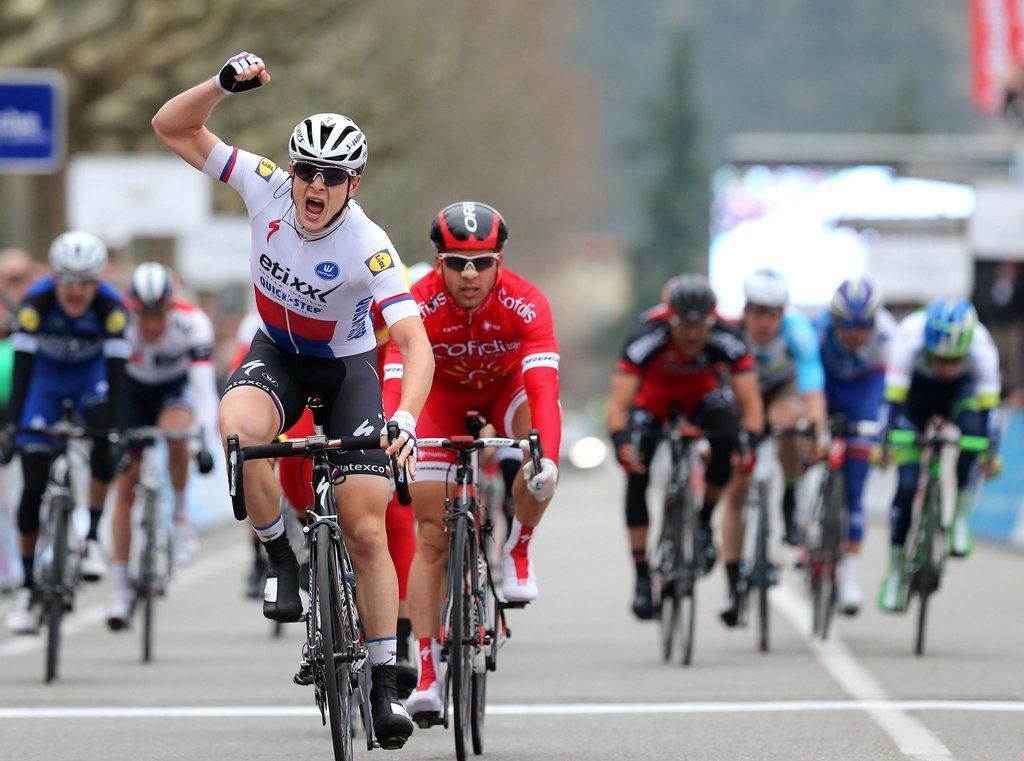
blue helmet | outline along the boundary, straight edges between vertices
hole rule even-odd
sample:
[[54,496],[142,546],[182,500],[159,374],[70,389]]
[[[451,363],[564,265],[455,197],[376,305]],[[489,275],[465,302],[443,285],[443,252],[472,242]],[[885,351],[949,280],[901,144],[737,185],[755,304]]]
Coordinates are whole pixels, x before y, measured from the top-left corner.
[[934,300],[927,308],[925,330],[925,349],[931,354],[942,359],[960,359],[967,355],[971,346],[974,330],[978,320],[974,305],[967,299],[940,299]]
[[873,326],[875,317],[882,305],[881,292],[867,278],[853,278],[842,282],[831,299],[829,310],[836,324],[843,328],[869,328]]

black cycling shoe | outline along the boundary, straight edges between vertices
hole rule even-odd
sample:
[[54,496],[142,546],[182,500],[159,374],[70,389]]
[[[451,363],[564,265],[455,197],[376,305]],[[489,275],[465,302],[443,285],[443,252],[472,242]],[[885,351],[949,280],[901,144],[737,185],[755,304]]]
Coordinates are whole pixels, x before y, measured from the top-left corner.
[[308,662],[304,660],[300,665],[299,669],[293,677],[293,683],[300,686],[309,686],[313,684],[313,673],[311,665]]
[[651,620],[654,616],[656,611],[651,584],[650,577],[645,575],[639,575],[636,580],[634,595],[632,603],[632,613],[640,620]]
[[390,750],[402,748],[414,730],[414,724],[398,699],[396,688],[396,667],[391,664],[371,667],[371,685],[370,700],[374,734],[379,747]]
[[299,570],[297,561],[292,554],[290,561],[279,559],[272,567],[267,577],[263,605],[263,615],[268,619],[284,623],[300,621],[303,610],[299,593]]
[[408,661],[401,660],[395,665],[396,681],[396,693],[399,699],[404,700],[408,698],[416,688],[418,680],[418,676],[416,667],[408,663]]
[[784,533],[783,540],[787,545],[794,546],[799,546],[803,544],[805,540],[804,533],[796,518],[796,509],[795,492],[793,487],[787,487],[784,492],[782,505],[784,521]]
[[738,592],[734,591],[730,591],[724,603],[719,612],[720,618],[725,625],[730,628],[734,628],[739,624],[740,618],[741,605]]
[[710,573],[714,566],[717,560],[717,551],[713,539],[710,527],[698,527],[695,531],[695,539],[697,558],[701,566],[701,574],[706,575]]

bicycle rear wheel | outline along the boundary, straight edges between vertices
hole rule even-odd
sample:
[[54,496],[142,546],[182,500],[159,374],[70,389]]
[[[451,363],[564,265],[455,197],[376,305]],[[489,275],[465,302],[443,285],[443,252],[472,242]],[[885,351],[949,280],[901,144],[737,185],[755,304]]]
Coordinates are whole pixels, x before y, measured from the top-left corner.
[[321,671],[325,683],[328,713],[336,761],[348,761],[353,758],[352,724],[353,686],[351,675],[351,664],[349,659],[352,642],[345,625],[346,620],[344,596],[341,589],[338,559],[329,533],[322,531],[316,538],[316,580],[317,594],[316,609],[309,612],[319,623]]
[[58,673],[61,640],[60,635],[61,624],[64,611],[64,595],[67,557],[68,553],[68,532],[70,520],[70,510],[66,510],[57,498],[50,503],[50,519],[53,523],[52,555],[48,571],[44,576],[43,612],[47,631],[47,646],[45,668],[45,682],[50,683],[57,677]]
[[451,545],[449,574],[450,584],[449,590],[450,600],[448,635],[447,643],[454,719],[455,748],[457,761],[466,761],[466,747],[471,743],[473,671],[470,638],[474,635],[471,588],[472,558],[468,540],[467,519],[459,518],[455,522]]

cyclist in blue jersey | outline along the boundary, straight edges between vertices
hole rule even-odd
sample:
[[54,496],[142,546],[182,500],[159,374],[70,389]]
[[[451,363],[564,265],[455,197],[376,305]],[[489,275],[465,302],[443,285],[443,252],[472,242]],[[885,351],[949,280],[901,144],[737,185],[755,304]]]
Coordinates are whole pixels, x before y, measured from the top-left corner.
[[[787,308],[789,301],[788,285],[780,273],[771,269],[760,269],[751,274],[744,283],[745,305],[742,320],[743,331],[755,360],[769,430],[789,429],[806,420],[818,432],[825,433],[826,413],[823,370],[820,359],[817,335],[811,322],[803,315]],[[798,436],[781,436],[778,441],[778,455],[785,479],[783,510],[785,521],[785,542],[797,546],[802,542],[802,533],[796,520],[795,485],[802,472],[803,454]],[[739,619],[739,565],[726,563],[731,590],[719,615],[727,626],[735,626]],[[740,471],[728,496],[731,511],[741,511],[746,501],[750,475]],[[743,525],[736,525],[722,541],[738,555],[743,541]]]
[[[825,388],[829,412],[841,414],[847,423],[875,422],[879,419],[885,375],[896,329],[895,319],[882,306],[881,293],[868,279],[859,278],[843,281],[833,296],[828,309],[816,321],[820,345],[821,360],[825,375]],[[860,550],[864,529],[863,493],[870,466],[873,438],[849,437],[843,469],[846,505],[848,513],[847,542],[840,571],[838,608],[848,615],[856,615],[863,601],[859,578]]]
[[[4,428],[0,435],[0,460],[9,461],[15,446],[20,452],[24,483],[17,517],[25,582],[6,621],[10,630],[20,633],[37,633],[40,613],[32,605],[34,555],[39,526],[40,505],[54,452],[52,438],[18,429],[51,426],[61,418],[63,402],[69,399],[89,427],[117,429],[123,419],[117,401],[123,398],[125,365],[130,350],[123,334],[127,319],[118,290],[99,278],[107,262],[106,248],[98,238],[86,232],[70,231],[56,238],[48,252],[52,274],[31,287],[18,311],[16,331],[11,341],[15,350],[13,391]],[[89,501],[90,523],[80,570],[85,581],[98,581],[106,571],[97,536],[98,525],[109,486],[121,452],[106,439],[97,439],[92,447]]]

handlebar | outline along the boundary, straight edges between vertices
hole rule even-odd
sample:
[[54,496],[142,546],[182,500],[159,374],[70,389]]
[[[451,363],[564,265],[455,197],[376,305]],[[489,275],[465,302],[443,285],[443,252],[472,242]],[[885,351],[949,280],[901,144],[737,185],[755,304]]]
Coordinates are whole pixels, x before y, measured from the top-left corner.
[[[242,474],[245,460],[272,459],[298,456],[307,457],[329,451],[355,451],[381,448],[379,436],[345,436],[329,439],[321,434],[300,439],[292,439],[264,444],[241,447],[236,433],[227,436],[228,450],[228,486],[235,518],[241,522],[247,518]],[[394,456],[392,456],[392,476],[395,481],[400,503],[403,497],[403,489],[408,500],[408,486],[404,471],[395,467]],[[401,472],[402,484],[398,483]]]
[[469,452],[476,451],[486,448],[517,448],[530,455],[534,469],[534,473],[539,473],[541,469],[540,461],[543,456],[543,449],[539,439],[539,432],[533,428],[526,439],[519,439],[500,437],[479,438],[469,435],[453,436],[449,438],[421,438],[418,442],[419,446],[425,448],[440,448],[458,452],[463,451]]
[[206,475],[212,471],[214,464],[213,457],[206,444],[205,429],[201,427],[194,431],[171,431],[155,426],[140,426],[135,428],[127,429],[122,433],[121,438],[131,446],[148,447],[161,440],[168,442],[195,440],[199,446],[194,456],[199,473]]
[[888,442],[896,447],[957,446],[963,451],[971,453],[979,453],[986,452],[990,447],[991,442],[988,437],[972,435],[951,435],[935,432],[928,434],[922,434],[912,430],[900,429],[894,429],[889,432]]

